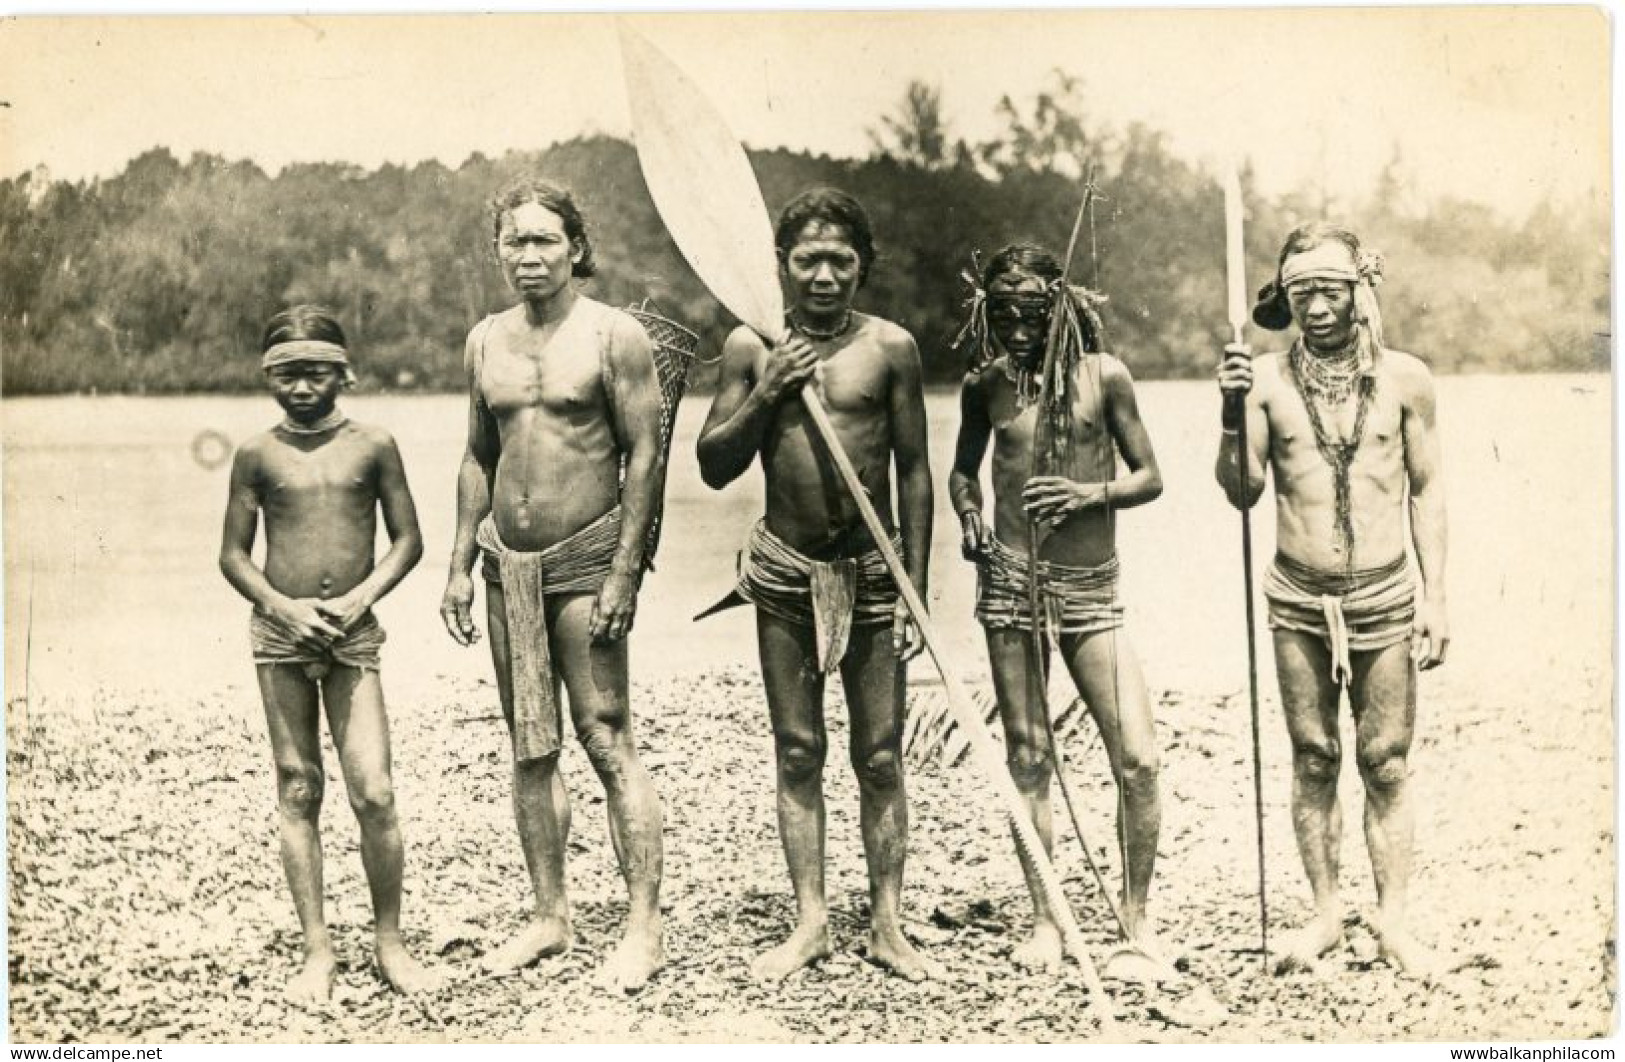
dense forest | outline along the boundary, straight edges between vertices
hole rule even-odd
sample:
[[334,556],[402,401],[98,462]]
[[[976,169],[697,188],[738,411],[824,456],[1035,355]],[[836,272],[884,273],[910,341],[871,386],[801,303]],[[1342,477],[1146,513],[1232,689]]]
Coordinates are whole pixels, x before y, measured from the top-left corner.
[[[272,177],[250,162],[197,154],[183,162],[161,147],[145,152],[110,179],[65,183],[38,170],[0,181],[0,388],[6,393],[232,391],[258,387],[257,340],[267,316],[288,303],[314,301],[335,308],[348,332],[364,388],[455,390],[463,335],[479,317],[510,302],[492,255],[487,200],[511,175],[535,170],[573,186],[584,209],[601,271],[588,293],[618,305],[648,300],[702,334],[706,352],[714,351],[733,322],[692,275],[658,221],[629,143],[602,136],[562,142],[542,152],[472,157],[454,170],[435,162],[368,170],[337,163],[291,165]],[[1120,130],[1087,119],[1080,84],[1059,74],[1034,100],[1000,102],[1001,133],[984,144],[952,138],[935,89],[918,83],[870,131],[873,153],[861,161],[780,150],[752,153],[770,210],[815,182],[843,186],[867,204],[876,230],[880,258],[858,306],[903,323],[918,337],[931,379],[956,379],[964,360],[948,347],[965,294],[958,277],[973,256],[1021,236],[1062,248],[1081,195],[1079,174],[1094,166],[1101,200],[1074,267],[1077,278],[1105,292],[1108,340],[1142,379],[1205,375],[1226,336],[1222,196],[1214,176],[1177,157],[1161,133],[1137,124]],[[1576,371],[1609,367],[1610,209],[1606,202],[1547,202],[1516,220],[1462,197],[1419,203],[1396,157],[1361,201],[1328,203],[1312,190],[1265,197],[1245,172],[1251,287],[1272,274],[1279,241],[1293,224],[1332,213],[1387,254],[1389,280],[1381,292],[1390,342],[1421,354],[1440,371]]]

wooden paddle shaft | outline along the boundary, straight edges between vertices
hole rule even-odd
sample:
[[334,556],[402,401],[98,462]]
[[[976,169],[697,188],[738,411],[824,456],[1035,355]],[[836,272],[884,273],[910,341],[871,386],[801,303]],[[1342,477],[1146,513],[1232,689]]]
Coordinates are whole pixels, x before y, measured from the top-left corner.
[[[672,62],[639,35],[622,26],[628,93],[640,162],[654,203],[675,242],[698,276],[725,307],[772,345],[784,326],[784,311],[765,204],[744,149],[712,105]],[[815,392],[805,385],[800,390],[809,415],[884,558],[944,680],[949,705],[967,735],[976,735],[977,752],[1011,819],[1019,843],[1030,855],[1059,918],[1067,946],[1073,950],[1102,1009],[1104,1028],[1114,1024],[1112,1007],[1087,956],[1055,873],[987,731],[947,667],[927,621],[926,612],[835,433]]]
[[1088,955],[1086,942],[1067,902],[1061,882],[1030,819],[1020,810],[1025,806],[1011,779],[996,745],[971,703],[968,694],[949,667],[929,621],[927,610],[878,516],[857,473],[841,445],[821,401],[810,386],[801,387],[802,401],[886,564],[925,643],[926,648],[943,681],[948,704],[979,759],[985,773],[1003,800],[1013,827],[1041,881],[1052,912],[1058,922],[1067,950],[1073,953],[1083,971],[1086,986],[1099,1002],[1107,1022],[1115,1021],[1115,1009]]

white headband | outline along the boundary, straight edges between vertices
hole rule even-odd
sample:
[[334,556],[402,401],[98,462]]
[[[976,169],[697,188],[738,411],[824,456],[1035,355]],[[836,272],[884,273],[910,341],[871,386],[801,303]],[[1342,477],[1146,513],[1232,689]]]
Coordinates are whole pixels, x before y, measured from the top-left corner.
[[1280,272],[1280,281],[1283,287],[1301,280],[1312,279],[1326,279],[1357,282],[1361,279],[1353,256],[1345,245],[1336,241],[1326,241],[1306,251],[1289,256],[1282,264]]
[[317,340],[292,340],[276,344],[266,350],[262,357],[262,371],[279,366],[297,362],[311,362],[333,364],[343,367],[345,383],[354,385],[355,379],[345,348],[334,343]]
[[1348,282],[1353,285],[1355,319],[1369,330],[1371,339],[1379,349],[1383,346],[1382,316],[1375,289],[1383,280],[1383,256],[1377,251],[1364,251],[1357,257],[1341,242],[1328,240],[1306,251],[1290,256],[1280,267],[1280,285],[1283,290],[1298,281],[1324,279]]

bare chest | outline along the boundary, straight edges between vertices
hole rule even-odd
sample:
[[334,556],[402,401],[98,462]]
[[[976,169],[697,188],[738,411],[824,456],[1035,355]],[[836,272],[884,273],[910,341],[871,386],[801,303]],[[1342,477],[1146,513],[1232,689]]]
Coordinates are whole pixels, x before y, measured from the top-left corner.
[[989,413],[993,425],[995,466],[1026,476],[1032,467],[1035,441],[1048,442],[1057,429],[1066,435],[1054,449],[1064,455],[1063,468],[1046,468],[1042,470],[1060,473],[1094,471],[1100,466],[1109,466],[1115,458],[1114,444],[1105,427],[1101,401],[1098,394],[1074,387],[1065,424],[1041,424],[1037,403],[1023,405],[1017,402],[1014,386],[1001,382],[989,401]]
[[318,507],[328,505],[371,505],[376,495],[376,465],[364,448],[340,439],[309,450],[290,443],[274,448],[265,458],[262,486],[263,501],[269,508],[289,512],[315,512]]
[[819,371],[820,396],[830,410],[860,416],[886,412],[889,407],[889,373],[881,351],[868,344],[855,344],[824,362]]
[[[860,340],[823,361],[811,386],[833,421],[841,428],[859,428],[865,425],[886,423],[889,416],[891,378],[881,350]],[[784,403],[780,406],[779,423],[784,429],[800,423],[805,417],[801,401]]]
[[602,344],[595,331],[567,326],[551,337],[528,337],[518,340],[508,336],[493,336],[488,343],[480,367],[479,386],[484,402],[500,420],[522,410],[542,410],[565,418],[602,410],[604,401],[601,379]]
[[1270,410],[1272,446],[1277,459],[1290,463],[1323,460],[1327,454],[1341,454],[1352,448],[1352,465],[1389,465],[1403,457],[1403,406],[1393,390],[1380,377],[1371,384],[1369,396],[1363,402],[1357,393],[1335,404],[1301,395],[1289,381],[1283,381]]

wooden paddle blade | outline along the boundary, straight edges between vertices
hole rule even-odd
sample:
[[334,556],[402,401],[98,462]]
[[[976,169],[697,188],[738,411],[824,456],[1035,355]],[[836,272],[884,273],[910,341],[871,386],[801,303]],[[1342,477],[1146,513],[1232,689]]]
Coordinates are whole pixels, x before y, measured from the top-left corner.
[[651,42],[622,22],[619,27],[624,71],[638,157],[651,197],[669,233],[699,278],[731,313],[767,339],[776,340],[784,331],[784,310],[771,224],[763,197],[745,151],[724,120],[691,80]]
[[[639,158],[651,195],[671,235],[701,279],[728,309],[763,336],[773,340],[784,332],[783,301],[778,285],[778,267],[766,209],[747,157],[715,110],[679,70],[645,40],[623,26],[622,49]],[[1100,981],[1063,888],[1022,799],[1008,775],[1002,752],[948,665],[925,607],[813,387],[801,389],[801,402],[874,541],[925,642],[926,650],[944,682],[944,691],[986,782],[991,784],[1021,848],[1036,871],[1045,900],[1055,914],[1067,950],[1077,959],[1092,1001],[1100,1007],[1102,1029],[1110,1036],[1116,1012]]]

